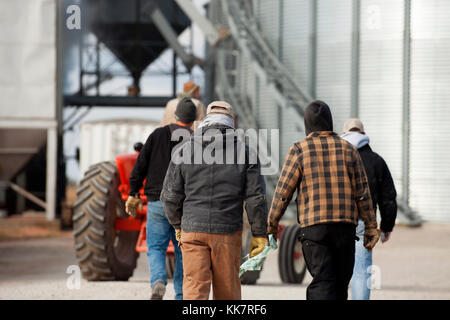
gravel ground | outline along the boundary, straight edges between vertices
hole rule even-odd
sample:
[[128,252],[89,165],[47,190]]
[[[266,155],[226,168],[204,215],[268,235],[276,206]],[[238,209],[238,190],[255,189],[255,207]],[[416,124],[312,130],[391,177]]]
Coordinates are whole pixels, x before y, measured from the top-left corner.
[[[67,282],[69,275],[65,272],[70,265],[76,265],[73,242],[70,232],[65,232],[59,238],[54,238],[0,242],[0,299],[148,299],[150,294],[149,283],[149,273],[145,254],[141,254],[134,276],[127,282],[89,282],[82,280],[80,289],[68,289]],[[374,262],[380,269],[381,288],[372,291],[372,299],[450,299],[450,224],[434,224],[428,223],[419,228],[397,227],[389,242],[377,245],[374,251]],[[306,299],[306,287],[311,279],[308,273],[302,285],[283,285],[278,275],[277,254],[273,253],[267,260],[257,285],[242,287],[243,299]],[[165,299],[170,299],[174,297],[173,285],[169,282]]]

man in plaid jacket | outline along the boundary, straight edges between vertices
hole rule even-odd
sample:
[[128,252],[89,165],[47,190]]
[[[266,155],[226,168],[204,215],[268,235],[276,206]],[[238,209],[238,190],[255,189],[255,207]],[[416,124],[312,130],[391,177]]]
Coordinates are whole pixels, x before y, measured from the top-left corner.
[[301,230],[300,239],[306,264],[313,279],[307,289],[307,299],[347,299],[348,284],[352,276],[355,251],[355,229],[360,217],[365,223],[364,245],[370,251],[379,239],[379,234],[364,166],[356,148],[333,132],[333,124],[331,112],[327,104],[322,101],[314,101],[306,108],[304,117],[306,138],[292,146],[287,155],[275,192],[268,218],[268,233],[277,234],[278,224],[292,198],[294,191],[297,190],[296,203]]

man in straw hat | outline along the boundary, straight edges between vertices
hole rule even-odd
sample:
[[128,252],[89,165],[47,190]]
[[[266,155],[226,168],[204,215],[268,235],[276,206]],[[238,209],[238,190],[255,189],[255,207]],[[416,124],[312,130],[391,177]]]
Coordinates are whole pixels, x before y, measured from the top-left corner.
[[171,100],[167,103],[162,121],[161,120],[160,126],[164,126],[172,123],[176,123],[175,112],[178,103],[181,99],[186,97],[191,99],[194,103],[197,109],[197,116],[191,129],[193,129],[197,127],[200,121],[204,118],[205,114],[205,107],[200,100],[200,87],[195,83],[191,81],[187,81],[183,87],[183,93],[178,94],[177,98]]

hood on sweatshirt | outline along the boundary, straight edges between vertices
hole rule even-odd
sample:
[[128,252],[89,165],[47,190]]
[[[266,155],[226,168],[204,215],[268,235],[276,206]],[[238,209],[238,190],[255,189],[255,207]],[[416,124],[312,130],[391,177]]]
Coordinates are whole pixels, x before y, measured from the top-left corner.
[[234,128],[234,123],[233,118],[227,115],[218,113],[210,113],[205,117],[199,125],[198,128],[202,128],[211,126],[215,125],[219,125],[226,126],[232,128]]
[[227,144],[233,143],[238,139],[238,136],[235,129],[228,126],[222,125],[217,123],[206,127],[200,127],[196,129],[191,137],[194,143],[200,143],[204,147],[210,145],[216,147],[223,144],[224,148]]
[[353,145],[358,149],[359,149],[368,144],[370,140],[368,136],[364,134],[355,131],[351,131],[341,135],[341,138],[347,141]]
[[315,100],[309,104],[305,111],[304,116],[305,134],[306,132],[307,137],[310,133],[318,131],[333,131],[333,123],[331,111],[328,105],[324,102],[320,100]]

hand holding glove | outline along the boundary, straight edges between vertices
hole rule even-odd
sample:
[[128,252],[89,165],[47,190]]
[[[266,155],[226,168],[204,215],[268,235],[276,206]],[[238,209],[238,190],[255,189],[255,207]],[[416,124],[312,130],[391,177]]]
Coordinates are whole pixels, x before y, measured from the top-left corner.
[[365,229],[364,238],[364,247],[369,251],[371,251],[374,247],[378,241],[380,237],[380,230],[372,228],[373,229]]
[[179,244],[181,240],[181,229],[175,229],[175,237],[178,242]]
[[125,209],[126,213],[133,217],[136,217],[137,215],[137,210],[138,208],[141,212],[143,209],[142,202],[138,195],[136,196],[129,196],[127,200],[125,205]]
[[267,237],[252,237],[252,238],[249,250],[250,251],[249,256],[251,258],[262,252],[264,250],[265,246],[269,244]]

